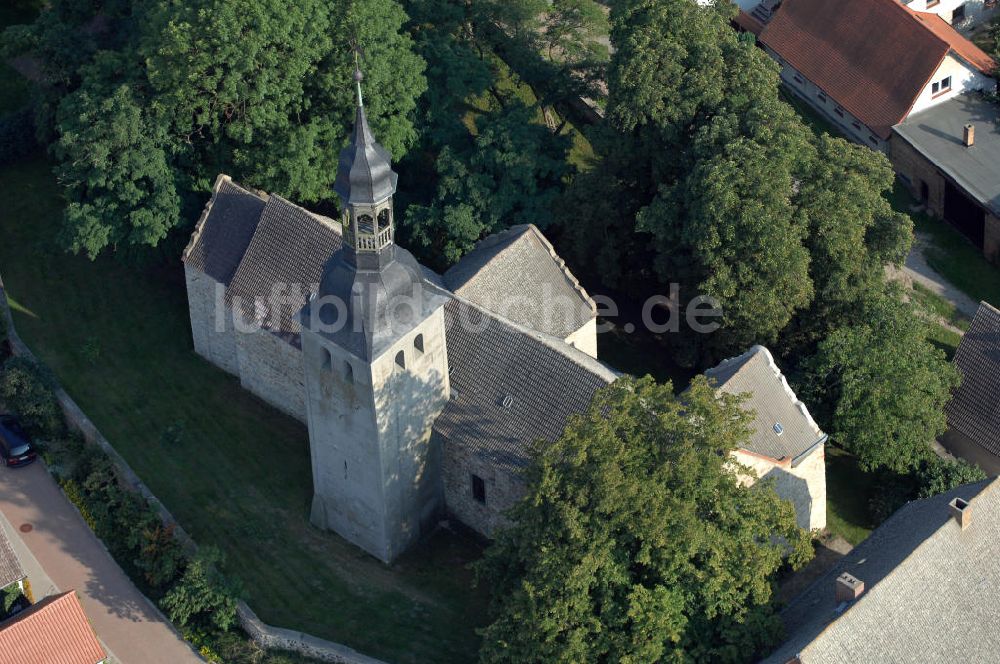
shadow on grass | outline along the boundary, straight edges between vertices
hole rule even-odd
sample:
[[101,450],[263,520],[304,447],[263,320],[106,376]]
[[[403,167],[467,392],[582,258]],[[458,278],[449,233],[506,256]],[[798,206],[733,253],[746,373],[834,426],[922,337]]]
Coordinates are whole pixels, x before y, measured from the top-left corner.
[[832,445],[827,445],[826,450],[827,501],[827,530],[836,535],[840,535],[852,545],[856,545],[865,539],[877,524],[872,523],[869,506],[870,501],[876,490],[874,475],[863,471],[858,467],[856,457],[845,451]]
[[0,194],[9,202],[0,218],[0,267],[11,295],[35,317],[14,311],[20,335],[58,376],[63,385],[124,458],[198,543],[218,545],[227,555],[226,572],[242,580],[249,603],[265,622],[339,642],[372,656],[396,662],[473,662],[480,641],[474,629],[484,624],[488,589],[473,590],[467,563],[481,554],[479,544],[442,530],[394,565],[387,567],[335,535],[312,528],[308,520],[312,489],[308,437],[304,426],[264,404],[241,388],[238,380],[193,354],[182,270],[178,260],[143,271],[106,256],[93,262],[58,250],[52,243],[62,219],[62,203],[48,162],[39,157],[0,169]]

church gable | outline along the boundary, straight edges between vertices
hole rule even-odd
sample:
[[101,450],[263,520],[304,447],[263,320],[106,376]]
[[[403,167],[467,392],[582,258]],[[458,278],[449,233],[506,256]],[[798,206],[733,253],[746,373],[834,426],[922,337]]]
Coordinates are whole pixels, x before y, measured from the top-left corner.
[[198,222],[183,256],[185,264],[202,272],[221,284],[228,286],[234,275],[253,236],[267,201],[267,196],[250,190],[235,183],[227,175],[220,175],[216,180],[211,197]]
[[[258,316],[265,316],[264,322],[266,327],[283,335],[297,336],[300,330],[296,317],[320,279],[323,267],[328,258],[341,247],[343,242],[339,227],[334,221],[311,213],[273,194],[265,206],[252,238],[237,268],[226,294],[228,303],[235,304],[237,296],[245,319],[252,320]],[[266,312],[262,306],[269,301],[276,286],[282,289],[283,300],[277,310]]]
[[596,317],[596,305],[543,235],[534,225],[519,225],[484,239],[444,275],[445,285],[456,294],[490,311],[528,328],[564,340]]

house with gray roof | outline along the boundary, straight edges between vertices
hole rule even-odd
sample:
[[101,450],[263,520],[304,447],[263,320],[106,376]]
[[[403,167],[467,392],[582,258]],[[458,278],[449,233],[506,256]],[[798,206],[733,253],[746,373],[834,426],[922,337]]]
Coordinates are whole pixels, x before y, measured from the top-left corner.
[[982,301],[968,330],[961,340],[953,361],[961,375],[961,382],[946,407],[949,429],[940,441],[955,455],[976,463],[992,476],[1000,473],[1000,311],[988,303]]
[[1000,588],[1000,480],[995,479],[963,486],[932,498],[914,501],[903,507],[782,610],[788,640],[765,660],[765,664],[850,664],[896,662],[996,662],[1000,656],[1000,613],[996,597]]
[[979,248],[991,260],[1000,260],[1000,105],[980,93],[970,92],[955,96],[939,104],[912,114],[894,128],[890,143],[890,154],[894,167],[911,191],[927,208],[929,212],[951,224]]
[[[537,227],[520,225],[486,239],[442,276],[420,265],[406,249],[396,244],[393,201],[397,180],[388,156],[372,136],[361,100],[360,80],[354,134],[341,154],[334,188],[344,205],[339,221],[315,214],[276,195],[255,191],[220,175],[183,256],[194,350],[238,378],[246,389],[308,425],[313,481],[312,524],[335,532],[383,561],[390,562],[447,514],[488,537],[506,523],[505,512],[525,493],[524,472],[535,443],[557,439],[572,414],[586,411],[596,391],[619,376],[597,359],[596,306]],[[750,368],[736,376],[741,390],[770,389],[760,406],[779,409],[771,400],[789,396],[764,380],[757,384]],[[789,428],[782,459],[803,455],[797,443],[804,426],[794,417],[781,415]]]
[[735,452],[734,457],[742,465],[753,469],[755,478],[772,480],[778,494],[794,504],[799,527],[809,530],[826,528],[826,499],[825,446],[828,436],[822,432],[809,413],[807,407],[796,396],[767,348],[757,345],[741,356],[725,360],[718,366],[705,372],[707,379],[719,390],[729,394],[746,396],[742,407],[751,413],[751,437],[746,447]]

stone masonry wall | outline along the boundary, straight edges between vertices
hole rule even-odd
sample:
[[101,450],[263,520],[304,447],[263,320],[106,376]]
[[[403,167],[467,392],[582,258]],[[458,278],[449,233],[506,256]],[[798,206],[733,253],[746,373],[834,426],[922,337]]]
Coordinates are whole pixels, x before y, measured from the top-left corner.
[[897,134],[893,133],[890,139],[890,159],[896,172],[903,176],[902,179],[917,200],[921,200],[921,182],[926,183],[928,188],[927,208],[932,215],[938,217],[943,217],[945,183],[944,178],[935,166]]
[[185,271],[192,336],[195,352],[231,374],[239,375],[236,336],[229,308],[224,303],[223,298],[224,286],[196,268],[185,265]]
[[[444,440],[443,475],[445,502],[448,513],[484,536],[491,537],[497,529],[508,524],[508,520],[503,513],[514,505],[525,493],[526,487],[518,471],[490,463],[465,447]],[[484,479],[486,503],[479,503],[473,496],[472,479],[473,473]]]
[[826,495],[825,450],[823,445],[819,445],[794,468],[790,462],[781,463],[771,459],[742,451],[737,451],[734,456],[738,462],[754,469],[759,479],[772,479],[776,492],[782,498],[791,502],[794,506],[799,527],[810,530],[826,528]]
[[260,330],[252,333],[236,333],[239,374],[242,386],[268,403],[301,421],[306,422],[305,394],[302,351],[284,340],[265,330]]

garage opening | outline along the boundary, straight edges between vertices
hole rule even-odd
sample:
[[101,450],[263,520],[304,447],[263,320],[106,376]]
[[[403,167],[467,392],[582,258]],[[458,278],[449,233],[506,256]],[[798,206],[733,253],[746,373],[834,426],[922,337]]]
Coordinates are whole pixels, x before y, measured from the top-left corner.
[[944,218],[954,226],[976,245],[980,250],[984,247],[985,212],[978,204],[950,182],[945,181]]

